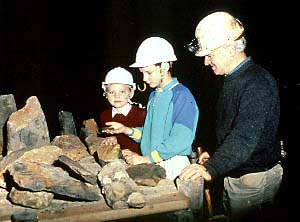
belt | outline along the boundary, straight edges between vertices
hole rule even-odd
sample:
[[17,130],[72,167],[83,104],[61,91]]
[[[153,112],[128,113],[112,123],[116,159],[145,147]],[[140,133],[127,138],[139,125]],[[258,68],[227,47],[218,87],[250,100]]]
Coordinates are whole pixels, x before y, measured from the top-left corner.
[[234,178],[238,178],[243,176],[244,175],[251,173],[255,173],[264,172],[269,170],[276,166],[278,164],[280,164],[280,162],[276,162],[275,164],[271,164],[265,167],[254,168],[250,169],[247,170],[242,172],[240,171],[236,171],[229,174],[228,176]]

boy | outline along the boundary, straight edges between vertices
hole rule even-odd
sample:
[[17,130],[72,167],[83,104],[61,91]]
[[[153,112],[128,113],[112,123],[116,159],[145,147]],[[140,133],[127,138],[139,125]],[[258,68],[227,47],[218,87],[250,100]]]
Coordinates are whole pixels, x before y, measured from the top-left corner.
[[[131,127],[140,127],[143,125],[146,114],[146,110],[137,106],[132,103],[131,99],[133,98],[136,85],[133,81],[133,78],[130,72],[123,68],[117,67],[109,71],[106,76],[104,82],[102,82],[102,87],[104,91],[104,94],[111,106],[111,108],[104,111],[100,113],[100,125],[104,127],[106,122],[116,121]],[[123,134],[118,134],[115,136],[107,136],[103,142],[105,145],[112,144],[120,144],[121,149],[128,149],[136,153],[141,154],[139,144]]]

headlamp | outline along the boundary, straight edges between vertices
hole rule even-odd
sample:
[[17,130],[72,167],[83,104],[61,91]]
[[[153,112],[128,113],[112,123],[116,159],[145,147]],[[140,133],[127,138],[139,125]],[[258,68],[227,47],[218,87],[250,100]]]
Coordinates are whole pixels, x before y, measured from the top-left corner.
[[186,48],[191,52],[194,54],[195,54],[199,51],[200,47],[199,48],[198,40],[195,38],[191,40],[191,42],[183,46]]

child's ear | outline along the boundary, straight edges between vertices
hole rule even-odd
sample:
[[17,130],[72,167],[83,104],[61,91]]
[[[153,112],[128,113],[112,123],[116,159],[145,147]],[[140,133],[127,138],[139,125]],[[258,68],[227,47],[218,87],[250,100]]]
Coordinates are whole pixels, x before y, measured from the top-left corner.
[[131,96],[128,98],[132,99],[134,95],[134,91],[135,90],[131,89],[130,94],[129,96]]
[[162,64],[161,62],[161,67],[165,72],[169,70],[169,63],[165,62],[163,62]]

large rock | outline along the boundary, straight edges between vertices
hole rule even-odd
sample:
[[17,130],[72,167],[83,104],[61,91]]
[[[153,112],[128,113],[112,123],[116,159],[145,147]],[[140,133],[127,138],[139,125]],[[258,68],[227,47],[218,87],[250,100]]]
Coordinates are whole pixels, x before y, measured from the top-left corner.
[[58,162],[62,165],[62,167],[72,174],[76,175],[76,178],[79,178],[84,181],[94,185],[97,183],[97,175],[84,168],[80,163],[72,160],[66,156],[63,155],[58,158]]
[[45,191],[51,192],[55,194],[81,200],[92,201],[101,200],[102,198],[99,187],[98,186],[94,186],[84,183],[69,176],[69,174],[61,168],[41,163],[23,162],[15,162],[13,166],[9,167],[9,172],[12,177],[14,181],[19,187],[36,192]]
[[101,182],[102,192],[105,196],[108,205],[114,209],[126,208],[131,207],[140,208],[144,207],[145,203],[145,199],[144,195],[140,192],[139,188],[135,182],[130,178],[126,171],[127,164],[122,160],[116,160],[111,162],[104,166],[98,175],[98,180]]
[[51,143],[53,145],[60,147],[63,151],[64,155],[75,161],[77,161],[90,155],[88,152],[86,147],[77,136],[73,135],[63,135],[59,136],[56,136]]
[[77,135],[77,132],[74,120],[73,115],[71,112],[65,111],[60,111],[59,114],[60,133],[62,135]]
[[164,168],[159,165],[147,163],[141,163],[143,164],[138,164],[128,167],[127,170],[126,170],[130,177],[131,178],[139,185],[152,186],[156,186],[159,181],[166,178],[166,173]]
[[38,100],[36,96],[33,96],[26,100],[26,105],[21,109],[11,114],[8,120],[7,124],[7,128],[8,142],[7,149],[8,153],[25,148],[34,148],[43,146],[49,144],[50,142],[49,134],[45,116]]
[[10,199],[12,203],[20,205],[27,207],[35,208],[36,209],[40,209],[48,207],[52,200],[54,195],[52,193],[46,192],[40,192],[22,191],[18,190],[14,187],[13,187],[10,192],[9,195],[9,199]]

